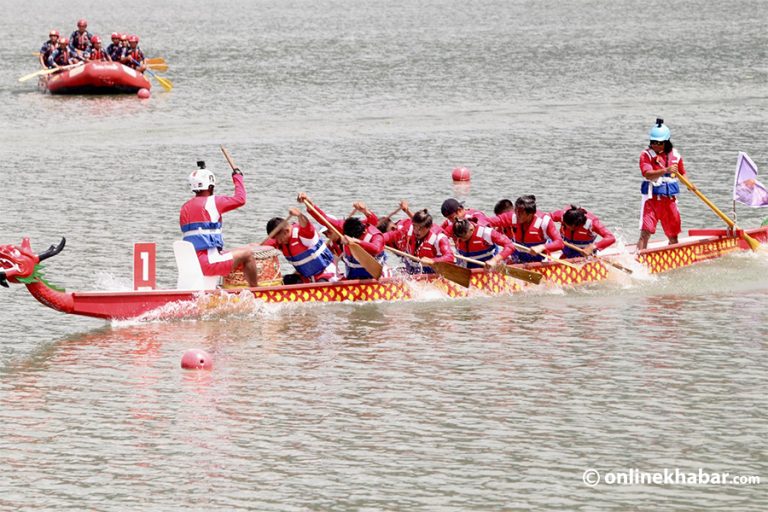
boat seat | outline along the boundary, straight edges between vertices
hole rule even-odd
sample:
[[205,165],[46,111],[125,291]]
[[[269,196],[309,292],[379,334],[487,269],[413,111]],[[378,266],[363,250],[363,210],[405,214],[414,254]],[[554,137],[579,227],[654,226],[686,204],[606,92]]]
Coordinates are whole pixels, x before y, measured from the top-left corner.
[[220,276],[207,276],[203,275],[196,252],[192,243],[182,240],[178,240],[173,242],[173,248],[178,270],[177,289],[184,290],[208,290],[215,289],[220,283]]

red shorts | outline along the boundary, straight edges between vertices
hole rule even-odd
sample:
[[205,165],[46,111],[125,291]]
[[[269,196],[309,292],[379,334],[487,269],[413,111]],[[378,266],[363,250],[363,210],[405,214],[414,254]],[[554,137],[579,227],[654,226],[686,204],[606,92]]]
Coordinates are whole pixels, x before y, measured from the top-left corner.
[[197,251],[198,257],[203,275],[208,276],[225,276],[230,274],[234,267],[233,255],[228,252],[220,252],[216,249],[209,249]]
[[659,196],[654,196],[644,202],[642,214],[642,219],[641,230],[653,234],[656,232],[656,226],[660,221],[664,232],[667,237],[673,237],[679,235],[681,231],[681,220],[675,197]]

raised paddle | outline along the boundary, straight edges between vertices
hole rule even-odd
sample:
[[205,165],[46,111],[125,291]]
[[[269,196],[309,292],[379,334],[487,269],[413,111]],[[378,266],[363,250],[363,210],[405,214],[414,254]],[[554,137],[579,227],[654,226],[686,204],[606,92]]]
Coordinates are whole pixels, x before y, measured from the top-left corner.
[[226,148],[222,145],[220,145],[220,149],[231,168],[233,170],[237,168],[230,154]]
[[293,216],[291,213],[286,218],[275,227],[267,236],[267,237],[260,242],[260,245],[264,245],[268,240],[274,238],[280,231],[286,227]]
[[83,61],[77,63],[66,66],[60,67],[51,68],[43,69],[37,71],[23,76],[18,79],[19,82],[24,82],[32,78],[39,76],[44,76],[58,72],[74,68],[83,64]]
[[[468,288],[470,284],[471,275],[472,273],[470,269],[447,262],[436,262],[427,266],[431,267],[437,274],[463,287]],[[399,256],[407,258],[417,262],[421,262],[421,258],[385,245],[385,249]]]
[[[382,273],[383,269],[382,265],[360,245],[353,239],[349,239],[349,245],[350,251],[357,260],[374,279],[379,279]],[[321,215],[308,199],[303,200],[306,207],[314,212],[318,219],[323,219],[321,222],[330,230],[336,234],[341,240],[343,236],[336,228]]]
[[726,215],[716,206],[688,180],[688,178],[681,174],[675,173],[678,179],[685,184],[687,188],[695,194],[718,216],[732,229],[738,231],[741,238],[747,242],[752,251],[757,251],[760,247],[760,243],[749,235],[744,231],[736,226],[735,222]]
[[[542,274],[512,266],[513,265],[503,264],[504,272],[511,277],[525,281],[534,284],[539,284],[543,277]],[[455,254],[455,258],[483,267],[488,268],[486,262],[463,256],[459,254]]]
[[578,246],[570,243],[563,240],[564,245],[576,251],[586,257],[592,257],[598,260],[608,264],[619,270],[630,274],[634,272],[630,269],[603,257],[601,257],[595,254],[588,254],[585,250]]
[[536,251],[529,247],[513,242],[514,247],[520,251],[536,256],[542,256],[546,260],[552,262],[559,263],[576,270],[580,270],[579,266],[561,259],[557,259],[550,256],[542,252],[540,253]]

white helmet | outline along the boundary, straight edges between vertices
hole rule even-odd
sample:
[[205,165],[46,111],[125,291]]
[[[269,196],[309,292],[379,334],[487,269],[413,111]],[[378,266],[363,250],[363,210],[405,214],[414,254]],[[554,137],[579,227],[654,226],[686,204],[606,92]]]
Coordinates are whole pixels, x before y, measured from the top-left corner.
[[197,169],[190,174],[188,179],[189,181],[191,191],[197,191],[208,190],[209,186],[214,185],[216,181],[215,176],[209,169]]

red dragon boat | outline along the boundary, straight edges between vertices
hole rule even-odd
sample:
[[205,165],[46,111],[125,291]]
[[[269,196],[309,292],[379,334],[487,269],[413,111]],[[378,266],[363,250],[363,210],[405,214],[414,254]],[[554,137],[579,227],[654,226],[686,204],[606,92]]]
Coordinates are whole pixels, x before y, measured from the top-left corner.
[[[24,284],[32,295],[45,306],[66,313],[112,320],[136,318],[172,304],[192,304],[203,308],[215,306],[229,300],[237,300],[244,293],[267,303],[371,301],[392,301],[414,299],[414,278],[388,278],[377,280],[354,280],[329,283],[265,286],[235,289],[163,289],[120,291],[64,291],[48,283],[42,272],[41,262],[59,253],[64,248],[65,240],[39,254],[33,253],[29,240],[25,238],[20,245],[0,245],[0,285],[7,287],[9,282]],[[664,242],[652,242],[649,247],[633,256],[637,267],[651,273],[661,273],[751,248],[746,240],[755,240],[763,244],[768,243],[768,226],[744,231],[715,229],[690,230],[687,237],[681,237],[678,244],[668,245]],[[607,280],[621,254],[609,249],[598,258],[586,258],[567,260],[575,265],[550,262],[527,264],[519,267],[543,274],[542,285],[570,286]],[[448,297],[462,297],[472,294],[498,295],[517,292],[537,286],[501,273],[475,269],[472,274],[469,288],[464,288],[434,275],[416,276],[415,282],[435,287]]]
[[63,71],[40,77],[38,87],[43,91],[47,90],[52,94],[95,94],[136,93],[141,89],[151,89],[151,83],[144,75],[129,67],[117,62],[108,62],[92,61]]

